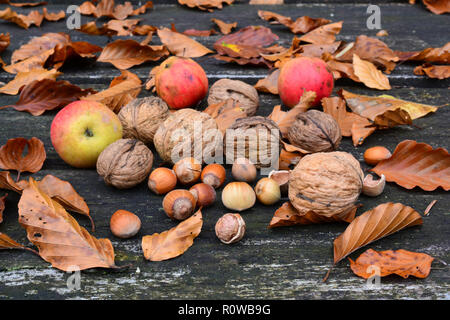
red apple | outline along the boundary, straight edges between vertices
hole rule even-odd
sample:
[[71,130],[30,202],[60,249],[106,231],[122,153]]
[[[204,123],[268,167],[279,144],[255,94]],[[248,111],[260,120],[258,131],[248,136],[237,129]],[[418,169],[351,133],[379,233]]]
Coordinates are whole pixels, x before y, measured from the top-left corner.
[[155,78],[155,85],[158,96],[166,102],[170,108],[175,109],[187,108],[195,106],[206,96],[208,89],[208,80],[205,72],[201,66],[191,59],[172,56],[164,61],[160,66]]
[[321,99],[330,95],[333,89],[333,77],[332,73],[325,62],[319,58],[299,57],[288,61],[282,68],[278,80],[278,88],[280,97],[284,104],[291,108],[295,106],[299,102],[301,97],[305,91],[314,91],[316,94],[316,98],[313,105],[317,105]]
[[56,151],[65,162],[75,167],[82,168],[88,168],[95,167],[97,159],[100,154],[108,145],[117,140],[122,138],[122,125],[117,115],[106,106],[98,102],[81,100],[73,102],[68,105],[58,112],[53,121],[51,127],[51,141]]

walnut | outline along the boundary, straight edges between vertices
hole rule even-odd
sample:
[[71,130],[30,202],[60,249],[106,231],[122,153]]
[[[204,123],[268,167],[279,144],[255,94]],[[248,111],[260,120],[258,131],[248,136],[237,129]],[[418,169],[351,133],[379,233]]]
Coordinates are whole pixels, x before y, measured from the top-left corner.
[[192,109],[186,108],[177,111],[171,114],[159,127],[154,137],[154,144],[157,151],[161,158],[166,162],[174,164],[179,160],[186,157],[192,157],[203,163],[210,158],[215,156],[217,150],[222,154],[222,137],[216,122],[211,116],[206,113]]
[[278,159],[281,149],[279,128],[275,122],[267,118],[260,116],[237,119],[226,131],[224,139],[224,146],[227,163],[234,163],[236,159],[241,158],[249,159],[257,168],[270,167],[274,162],[278,163]]
[[147,144],[151,144],[155,133],[159,126],[170,114],[167,104],[163,100],[158,97],[149,96],[151,97],[138,98],[133,100],[120,110],[118,115],[123,127],[123,138],[132,138],[137,139]]
[[304,150],[312,153],[317,152],[324,152],[333,151],[337,149],[342,138],[340,127],[334,118],[330,115],[320,111],[314,110],[310,110],[308,111],[297,115],[296,119],[288,131],[288,138],[291,144],[301,148]]
[[211,87],[209,91],[208,101],[208,105],[212,105],[231,98],[236,101],[239,102],[240,106],[247,115],[247,116],[251,116],[255,115],[259,104],[259,99],[257,91],[254,87],[244,82],[238,80],[222,79],[215,82]]
[[110,145],[102,151],[97,161],[97,171],[99,175],[103,177],[106,184],[111,185],[117,188],[122,189],[130,188],[140,183],[146,179],[151,170],[153,162],[153,155],[150,149],[145,144],[138,140],[134,139],[120,139]]
[[345,214],[353,207],[362,190],[364,175],[357,160],[348,152],[337,152],[317,153],[307,155],[301,159],[297,165],[291,172],[289,180],[289,189],[288,193],[291,204],[297,209],[300,214],[306,214],[310,209],[318,214],[328,217],[336,215]]

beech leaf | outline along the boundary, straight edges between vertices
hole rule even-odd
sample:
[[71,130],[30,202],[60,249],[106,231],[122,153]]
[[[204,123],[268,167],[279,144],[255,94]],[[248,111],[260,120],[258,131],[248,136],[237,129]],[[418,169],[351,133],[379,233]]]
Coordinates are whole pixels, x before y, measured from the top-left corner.
[[83,270],[96,267],[109,268],[117,268],[114,262],[114,249],[109,239],[97,239],[90,235],[84,228],[80,227],[76,220],[64,210],[62,206],[52,199],[39,188],[37,183],[30,177],[28,186],[24,189],[18,205],[19,209],[19,222],[23,228],[27,231],[27,237],[32,243],[38,247],[40,256],[46,261],[51,263],[53,267],[65,271]]
[[353,56],[353,66],[355,75],[362,81],[367,87],[382,90],[390,90],[391,88],[388,78],[381,71],[377,69],[373,63],[360,59],[355,53]]
[[229,5],[233,3],[235,0],[178,0],[178,4],[185,5],[191,8],[196,8],[205,11],[213,12],[213,9],[222,9],[224,3]]
[[439,14],[450,13],[450,2],[447,0],[422,0],[425,5],[428,9],[429,10],[435,14]]
[[268,11],[259,10],[258,14],[261,19],[268,21],[276,22],[286,26],[295,34],[300,33],[306,33],[316,28],[327,24],[332,21],[326,19],[320,18],[311,18],[307,16],[303,16],[298,18],[294,21],[289,17],[288,17]]
[[177,226],[169,230],[163,232],[159,234],[157,233],[142,238],[142,247],[145,259],[152,261],[160,261],[174,258],[184,253],[188,248],[192,246],[194,239],[198,236],[202,229],[203,221],[201,210],[198,210],[194,215],[178,224]]
[[317,44],[330,44],[336,41],[336,35],[339,34],[342,28],[343,21],[339,21],[341,22],[332,23],[320,26],[321,27],[316,28],[300,37],[299,40],[310,43]]
[[193,39],[187,36],[177,32],[175,32],[167,28],[158,29],[157,33],[160,38],[162,43],[166,46],[171,53],[177,56],[187,57],[191,58],[194,57],[200,57],[213,52],[212,51]]
[[265,78],[258,80],[258,81],[254,86],[258,91],[271,93],[276,95],[279,93],[278,90],[278,78],[280,73],[280,69],[276,69],[276,70],[272,72]]
[[400,203],[395,203],[390,202],[381,204],[373,209],[367,211],[353,220],[343,233],[334,240],[334,265],[354,251],[370,243],[408,227],[422,224],[422,219],[419,213],[413,209]]
[[31,251],[36,253],[35,251],[26,247],[25,247],[9,237],[9,236],[5,234],[0,232],[0,250],[5,249],[23,249]]
[[[404,278],[407,278],[411,275],[420,278],[427,278],[431,270],[431,265],[434,258],[426,254],[407,251],[402,249],[396,250],[388,250],[378,252],[372,249],[368,249],[363,253],[354,261],[349,258],[351,268],[354,273],[362,278],[367,279],[373,276],[373,270],[368,268],[375,266],[379,268],[377,275],[384,277],[392,274],[396,274]],[[372,272],[367,272],[371,270]]]
[[433,65],[426,63],[421,66],[417,66],[414,70],[414,74],[419,75],[425,75],[429,77],[430,78],[439,79],[443,79],[450,78],[450,66],[448,65]]
[[379,162],[376,167],[370,170],[380,175],[384,174],[387,181],[395,183],[407,189],[412,189],[417,186],[426,191],[432,191],[440,187],[447,191],[450,190],[450,156],[447,150],[441,148],[433,149],[430,145],[423,143],[418,143],[412,140],[405,140],[398,144],[394,152],[390,158]]
[[35,80],[50,79],[56,79],[61,73],[55,69],[49,70],[41,68],[37,68],[32,70],[28,72],[18,72],[13,80],[8,83],[4,86],[0,88],[0,93],[12,95],[17,95],[22,87],[29,84]]
[[44,18],[44,16],[36,10],[32,11],[27,15],[19,14],[14,11],[9,7],[5,9],[0,11],[0,19],[8,21],[13,23],[27,30],[30,26],[34,25],[38,27],[40,26]]
[[3,34],[5,33],[0,33],[0,53],[4,51],[10,44],[10,35],[9,33]]
[[3,212],[5,208],[5,205],[6,197],[9,195],[7,194],[1,197],[0,198],[0,223],[4,222],[3,221]]
[[226,35],[230,33],[232,30],[232,29],[237,27],[237,22],[231,23],[227,23],[219,19],[214,18],[210,20],[215,23],[219,28],[221,33]]
[[447,42],[443,47],[433,48],[427,48],[421,51],[404,52],[398,51],[394,51],[395,55],[398,56],[400,61],[422,61],[426,62],[435,63],[450,64],[450,42]]
[[13,191],[18,193],[21,194],[23,189],[22,186],[17,183],[12,179],[11,174],[9,171],[0,171],[0,189],[4,189]]
[[240,103],[230,97],[229,99],[220,102],[209,106],[203,111],[208,114],[214,119],[215,119],[219,130],[224,134],[227,129],[238,119],[247,117],[246,112],[241,108]]

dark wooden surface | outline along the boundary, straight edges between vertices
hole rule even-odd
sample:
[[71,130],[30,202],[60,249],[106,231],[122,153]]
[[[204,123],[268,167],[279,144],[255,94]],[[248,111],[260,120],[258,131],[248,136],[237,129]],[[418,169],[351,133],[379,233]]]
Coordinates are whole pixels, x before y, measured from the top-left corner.
[[[130,269],[118,271],[97,269],[81,272],[81,290],[71,292],[66,285],[69,274],[51,268],[48,263],[28,252],[0,250],[0,299],[149,299],[164,298],[219,299],[232,298],[307,299],[449,299],[449,269],[435,260],[429,278],[420,279],[391,276],[381,279],[381,289],[367,289],[365,281],[352,273],[346,260],[339,263],[327,283],[320,282],[332,263],[332,242],[345,228],[346,224],[329,224],[268,230],[267,226],[277,206],[265,207],[259,204],[242,214],[248,226],[246,236],[239,244],[228,246],[220,243],[214,235],[214,224],[221,215],[229,211],[219,202],[204,211],[204,228],[188,252],[177,258],[162,262],[149,262],[144,259],[140,245],[141,237],[173,227],[175,223],[167,218],[161,208],[162,198],[151,194],[144,183],[132,189],[120,191],[106,186],[94,170],[80,170],[69,167],[56,154],[49,138],[50,124],[56,112],[50,112],[38,117],[9,109],[0,111],[0,146],[10,138],[35,136],[44,141],[48,157],[42,170],[33,176],[40,178],[49,173],[71,182],[88,203],[97,228],[95,237],[109,237],[115,247],[117,265],[133,264]],[[288,1],[284,6],[250,6],[241,1],[210,14],[176,5],[175,1],[155,1],[155,9],[139,17],[145,23],[168,27],[172,21],[180,31],[190,28],[207,29],[212,27],[211,18],[218,18],[228,22],[237,21],[240,28],[250,25],[268,25],[280,38],[280,44],[288,46],[293,36],[284,26],[271,26],[257,17],[257,9],[264,9],[294,17],[306,15],[344,21],[344,27],[338,38],[350,41],[360,34],[375,36],[376,30],[366,30],[366,11],[368,3],[361,1],[305,1]],[[423,225],[402,231],[354,253],[350,257],[355,258],[369,247],[377,250],[402,249],[426,253],[450,263],[449,197],[441,188],[430,193],[418,189],[408,190],[388,182],[384,193],[376,198],[360,197],[361,213],[386,201],[400,202],[422,212],[433,199],[438,200]],[[448,40],[449,15],[434,16],[420,4],[412,6],[405,1],[371,1],[381,6],[382,26],[390,35],[382,38],[391,48],[398,50],[416,50],[444,45]],[[365,148],[381,144],[392,150],[401,140],[412,139],[438,147],[449,148],[449,107],[414,122],[419,127],[400,127],[375,133],[360,147],[354,147],[349,139],[344,139],[340,148],[354,155],[367,170],[362,157]],[[446,80],[431,80],[412,74],[413,64],[401,64],[389,76],[393,89],[386,93],[404,99],[435,105],[448,104],[450,82]],[[91,36],[66,29],[65,22],[44,22],[41,28],[32,27],[27,31],[7,22],[0,21],[0,32],[10,32],[12,39],[11,45],[2,56],[7,63],[12,52],[35,36],[57,31],[68,32],[74,41],[83,40],[104,46],[107,42],[107,37]],[[64,68],[61,78],[83,87],[106,88],[112,78],[121,73],[109,64],[96,63]],[[206,70],[211,84],[219,78],[239,79],[252,84],[266,75],[268,69],[238,66],[221,62],[208,56],[196,59]],[[109,230],[109,218],[116,209],[126,209],[136,213],[142,219],[142,229],[136,237],[125,241],[114,238]],[[23,243],[28,243],[25,232],[17,223],[17,209],[18,195],[10,193],[0,230]],[[374,96],[381,93],[350,82],[338,80],[335,88]],[[279,97],[262,93],[259,114],[268,115],[273,106],[280,103]],[[155,63],[148,63],[130,69],[144,80]],[[47,6],[50,11],[65,10],[68,1],[58,0]],[[15,103],[17,96],[0,95],[0,106]],[[219,36],[196,39],[210,48]],[[9,82],[14,76],[0,70],[0,82]],[[88,219],[76,216],[81,225],[89,227]],[[19,13],[31,10],[18,8]],[[83,23],[92,19],[83,16]],[[145,90],[141,95],[150,95]]]

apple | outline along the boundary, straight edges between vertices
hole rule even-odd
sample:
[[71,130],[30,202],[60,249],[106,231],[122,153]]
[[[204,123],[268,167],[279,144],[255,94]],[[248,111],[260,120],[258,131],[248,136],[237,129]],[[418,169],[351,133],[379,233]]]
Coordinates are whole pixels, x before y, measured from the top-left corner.
[[95,167],[97,159],[101,152],[110,144],[117,140],[122,138],[122,125],[117,115],[103,104],[93,101],[81,100],[70,103],[57,113],[51,125],[51,141],[57,153],[64,161],[72,166],[79,168],[90,168]]
[[278,88],[280,97],[284,104],[291,108],[298,104],[305,90],[306,91],[314,91],[316,94],[316,98],[313,103],[313,105],[317,105],[322,98],[330,96],[333,89],[333,76],[331,71],[325,62],[319,58],[303,57],[298,57],[287,62],[281,69],[278,81]]
[[155,85],[158,96],[165,101],[170,108],[175,109],[181,109],[195,106],[206,96],[208,89],[208,80],[204,69],[197,63],[191,59],[172,56],[165,60],[159,67],[155,77]]

